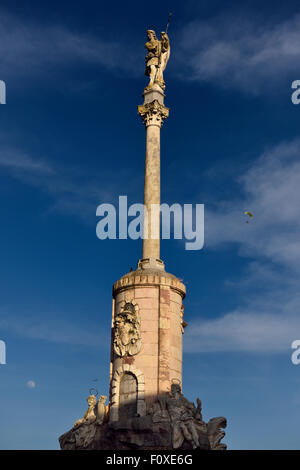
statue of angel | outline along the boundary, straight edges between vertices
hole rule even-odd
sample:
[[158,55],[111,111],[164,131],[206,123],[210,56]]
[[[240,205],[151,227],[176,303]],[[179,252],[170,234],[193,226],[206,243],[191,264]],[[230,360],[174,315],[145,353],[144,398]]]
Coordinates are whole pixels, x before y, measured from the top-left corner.
[[161,36],[160,41],[157,37],[155,31],[151,30],[147,31],[148,40],[145,46],[147,50],[146,61],[146,66],[145,75],[149,76],[150,80],[148,85],[145,89],[152,89],[156,83],[163,91],[165,88],[165,84],[163,74],[170,56],[170,42],[168,36],[166,32],[161,32]]

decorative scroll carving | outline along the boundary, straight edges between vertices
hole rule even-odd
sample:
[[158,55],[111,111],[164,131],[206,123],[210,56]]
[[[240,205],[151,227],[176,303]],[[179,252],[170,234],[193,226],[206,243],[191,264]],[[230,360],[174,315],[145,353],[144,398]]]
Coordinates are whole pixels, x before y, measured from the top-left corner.
[[187,323],[183,318],[184,316],[184,307],[182,304],[181,309],[180,315],[181,321],[181,330],[182,334],[184,334],[184,330],[188,324]]
[[164,121],[169,115],[169,108],[168,108],[161,104],[156,99],[151,102],[138,106],[138,112],[142,119],[146,127],[150,125],[156,125],[161,127]]
[[138,311],[138,305],[133,301],[128,302],[124,302],[114,321],[114,335],[113,346],[116,354],[122,357],[135,355],[141,350],[142,344],[140,329],[140,317]]
[[225,437],[225,431],[221,430],[227,427],[227,422],[226,418],[222,417],[215,417],[217,418],[212,418],[208,423],[207,428],[208,436],[212,450],[225,450],[227,449],[227,445],[223,443],[219,442]]

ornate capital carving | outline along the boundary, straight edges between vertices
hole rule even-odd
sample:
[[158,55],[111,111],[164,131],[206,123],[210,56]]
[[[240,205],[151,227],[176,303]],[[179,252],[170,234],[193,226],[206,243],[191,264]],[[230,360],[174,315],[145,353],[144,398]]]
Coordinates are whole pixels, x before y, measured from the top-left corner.
[[146,127],[150,125],[156,125],[161,127],[164,121],[169,115],[169,108],[168,108],[161,104],[155,99],[154,101],[138,106],[138,112],[142,119]]

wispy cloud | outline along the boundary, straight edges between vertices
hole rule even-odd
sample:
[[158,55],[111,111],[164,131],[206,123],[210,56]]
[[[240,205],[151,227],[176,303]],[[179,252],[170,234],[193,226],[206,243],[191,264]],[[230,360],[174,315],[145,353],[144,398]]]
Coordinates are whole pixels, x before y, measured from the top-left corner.
[[[74,215],[87,222],[95,222],[96,209],[98,205],[105,202],[114,203],[117,199],[121,185],[121,181],[126,181],[128,178],[128,169],[119,170],[117,175],[113,170],[104,170],[100,173],[97,171],[91,172],[82,166],[78,167],[65,166],[54,163],[50,160],[45,158],[34,157],[22,151],[11,147],[7,147],[1,152],[0,161],[0,170],[8,172],[12,177],[49,195],[50,199],[48,209],[51,213],[55,211]],[[131,190],[134,186],[134,179],[132,176],[132,181]]]
[[45,160],[41,159],[35,159],[28,155],[22,152],[18,152],[17,150],[13,150],[9,148],[2,148],[0,156],[0,166],[5,167],[8,169],[18,171],[27,171],[36,173],[41,174],[48,174],[46,175],[54,174],[54,171]]
[[[228,246],[237,248],[240,255],[249,259],[249,263],[242,279],[226,281],[226,286],[239,294],[240,305],[233,311],[224,313],[221,318],[190,322],[192,326],[186,332],[188,339],[186,346],[188,351],[261,351],[280,352],[289,350],[292,341],[300,335],[300,297],[299,293],[300,271],[300,222],[299,211],[300,189],[300,139],[290,142],[282,143],[266,152],[257,159],[244,175],[239,178],[239,183],[244,196],[233,201],[224,201],[214,210],[206,210],[206,247],[212,249],[224,249]],[[250,210],[255,217],[247,224],[243,210]]]
[[221,87],[237,88],[249,93],[258,93],[269,89],[280,83],[287,77],[293,80],[298,78],[299,69],[298,65],[300,57],[300,13],[289,19],[275,22],[271,20],[267,21],[254,16],[232,12],[204,21],[196,20],[186,26],[181,33],[180,46],[178,58],[185,66],[184,78],[206,82],[211,82]]
[[[2,335],[8,332],[16,335],[25,338],[50,342],[68,344],[76,346],[83,346],[95,348],[100,348],[106,345],[106,336],[103,332],[95,330],[94,328],[88,329],[80,324],[76,325],[73,321],[69,322],[61,319],[46,322],[38,318],[27,318],[25,323],[18,317],[13,318],[10,314],[9,320],[2,318],[0,321],[0,327]],[[7,314],[4,318],[8,318]]]
[[187,331],[187,340],[184,348],[186,352],[235,352],[239,351],[244,352],[258,352],[279,353],[284,352],[288,354],[291,350],[291,344],[293,340],[300,338],[300,316],[298,313],[300,305],[300,300],[297,306],[297,312],[292,314],[280,315],[260,312],[236,311],[219,318],[212,320],[193,322],[190,331]]
[[[286,20],[264,20],[246,13],[228,12],[205,21],[196,19],[177,32],[177,43],[172,53],[175,59],[173,63],[174,70],[181,79],[213,83],[221,87],[237,88],[247,93],[255,94],[272,89],[287,78],[294,80],[298,78],[298,66],[300,54],[300,13]],[[28,18],[19,18],[1,9],[0,38],[1,72],[4,79],[15,77],[20,82],[28,77],[37,76],[50,72],[61,71],[68,67],[86,64],[103,67],[107,70],[126,73],[130,76],[142,73],[144,58],[144,47],[137,47],[135,37],[127,32],[126,41],[112,39],[82,31],[74,30],[61,24],[46,24],[40,25]],[[72,84],[79,89],[87,84]]]
[[[51,212],[55,211],[74,215],[87,222],[95,221],[96,207],[102,203],[112,203],[116,202],[119,192],[120,182],[128,179],[128,169],[120,169],[117,174],[112,170],[95,171],[91,172],[83,166],[78,167],[64,166],[61,164],[54,163],[49,159],[31,156],[19,149],[5,146],[0,156],[0,170],[7,172],[14,178],[40,190],[49,195],[50,199],[48,210]],[[131,174],[131,189],[134,189],[134,179]]]
[[66,27],[59,25],[48,24],[39,25],[26,18],[19,18],[10,14],[2,9],[0,13],[1,18],[0,25],[0,39],[1,73],[6,80],[8,76],[17,76],[19,81],[28,76],[38,75],[51,70],[53,74],[54,67],[62,68],[79,63],[98,65],[111,70],[120,70],[128,72],[132,75],[136,69],[135,65],[137,58],[137,50],[126,45],[126,52],[122,41],[110,40],[88,33],[72,31]]
[[[241,254],[260,257],[294,270],[300,273],[300,223],[298,202],[300,198],[300,138],[290,142],[286,142],[264,152],[239,179],[239,183],[245,196],[241,199],[221,202],[216,210],[207,211],[206,227],[207,231],[206,241],[208,248],[226,243],[235,243],[239,245]],[[249,224],[245,224],[245,216],[243,212],[249,210],[254,214],[254,219]]]

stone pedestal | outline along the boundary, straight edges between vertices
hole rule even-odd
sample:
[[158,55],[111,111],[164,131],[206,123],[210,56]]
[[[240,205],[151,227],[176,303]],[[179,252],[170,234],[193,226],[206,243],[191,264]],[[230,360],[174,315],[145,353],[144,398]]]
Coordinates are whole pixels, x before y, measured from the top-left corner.
[[213,418],[207,423],[202,419],[201,406],[201,401],[197,398],[197,408],[183,396],[178,385],[173,384],[171,393],[162,395],[154,402],[147,415],[121,418],[117,421],[109,421],[109,413],[103,413],[102,409],[103,397],[100,397],[98,403],[96,398],[93,394],[88,398],[89,409],[81,420],[77,421],[72,429],[59,437],[60,445],[63,450],[167,450],[177,449],[188,450],[192,449],[209,450],[226,450],[226,444],[220,443],[225,434],[224,429],[227,423],[224,417]]
[[159,85],[155,84],[154,86],[149,89],[147,88],[145,89],[143,94],[144,100],[144,104],[150,103],[156,100],[162,105],[164,104],[164,101],[165,95],[163,91]]
[[[137,418],[117,423],[106,423],[100,426],[96,424],[87,426],[87,430],[80,428],[77,431],[71,430],[60,437],[60,445],[63,450],[132,450],[157,450],[173,450],[172,439],[172,429],[169,422],[155,423],[152,422],[151,416],[147,416],[143,418]],[[202,450],[211,450],[210,440],[206,432],[199,431],[199,448]],[[181,447],[182,450],[189,450],[192,448],[191,444],[185,441]]]

